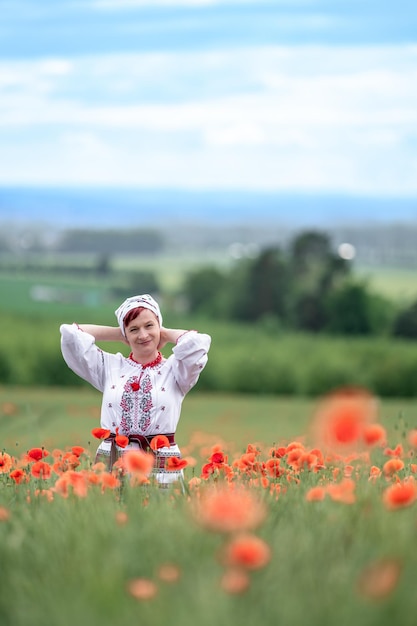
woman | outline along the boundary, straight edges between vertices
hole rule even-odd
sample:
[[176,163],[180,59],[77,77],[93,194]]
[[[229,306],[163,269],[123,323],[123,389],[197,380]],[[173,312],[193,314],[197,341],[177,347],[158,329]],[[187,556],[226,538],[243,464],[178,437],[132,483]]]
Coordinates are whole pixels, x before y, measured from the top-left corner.
[[[207,355],[211,341],[210,336],[193,330],[169,329],[164,327],[159,305],[149,294],[130,297],[115,312],[118,322],[116,327],[85,324],[62,324],[61,329],[61,349],[67,365],[78,375],[103,393],[101,412],[101,427],[111,432],[110,436],[102,441],[97,451],[97,460],[106,460],[110,470],[114,462],[123,451],[115,441],[116,435],[126,435],[130,441],[124,450],[139,448],[147,450],[152,439],[157,435],[166,435],[170,444],[158,449],[157,462],[153,472],[158,482],[165,485],[179,479],[183,473],[168,471],[164,467],[167,456],[180,457],[180,450],[175,441],[175,433],[180,416],[182,402],[186,394],[196,383],[207,362]],[[131,351],[129,357],[104,351],[95,345],[96,341],[122,341],[128,344]],[[172,354],[165,359],[160,351],[168,342],[174,344]]]

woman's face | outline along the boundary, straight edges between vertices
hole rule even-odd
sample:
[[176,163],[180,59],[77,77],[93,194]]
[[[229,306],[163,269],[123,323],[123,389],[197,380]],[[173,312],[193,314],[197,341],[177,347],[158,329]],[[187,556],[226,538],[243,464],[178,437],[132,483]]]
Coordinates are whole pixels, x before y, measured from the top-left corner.
[[147,309],[145,309],[125,327],[125,333],[133,354],[133,358],[140,363],[144,364],[156,358],[158,350],[158,346],[160,341],[160,328],[159,323],[154,313]]

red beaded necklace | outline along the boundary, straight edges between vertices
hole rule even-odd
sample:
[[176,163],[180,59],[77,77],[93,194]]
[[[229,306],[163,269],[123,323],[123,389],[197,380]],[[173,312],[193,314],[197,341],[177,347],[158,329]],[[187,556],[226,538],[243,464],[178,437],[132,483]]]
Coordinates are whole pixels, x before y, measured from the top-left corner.
[[129,358],[136,363],[140,364],[142,367],[142,369],[153,367],[160,364],[162,360],[162,355],[159,351],[158,354],[156,358],[152,361],[145,364],[142,364],[137,361],[133,358],[133,353],[130,353]]

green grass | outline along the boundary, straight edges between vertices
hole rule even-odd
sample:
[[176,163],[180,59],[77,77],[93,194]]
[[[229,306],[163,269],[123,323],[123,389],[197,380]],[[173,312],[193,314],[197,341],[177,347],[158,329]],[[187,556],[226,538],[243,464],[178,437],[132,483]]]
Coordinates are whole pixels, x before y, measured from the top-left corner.
[[[89,624],[96,626],[130,626],[135,623],[157,626],[174,621],[182,626],[195,626],[261,624],[265,626],[288,625],[337,626],[414,626],[416,609],[415,572],[417,565],[416,504],[393,512],[383,506],[382,496],[390,481],[381,478],[376,484],[368,481],[369,465],[354,459],[355,502],[348,504],[328,498],[320,502],[307,502],[305,496],[313,485],[333,483],[336,460],[317,473],[300,471],[297,480],[277,479],[281,489],[278,498],[244,476],[240,479],[267,508],[267,518],[253,532],[271,549],[271,560],[265,567],[249,572],[250,586],[246,592],[235,596],[224,591],[220,585],[225,566],[220,556],[229,537],[208,531],[197,522],[192,512],[199,499],[192,491],[189,498],[173,491],[125,485],[123,491],[104,491],[91,485],[87,497],[63,497],[52,491],[52,502],[35,490],[52,488],[58,476],[45,481],[35,478],[16,486],[6,473],[0,474],[0,625],[5,626],[69,626]],[[199,442],[208,446],[223,439],[242,451],[248,442],[283,443],[305,433],[314,404],[310,401],[232,395],[212,395],[193,392],[186,400],[178,439],[183,446],[196,431],[207,433]],[[43,444],[51,446],[87,445],[91,428],[97,424],[98,393],[87,390],[34,389],[0,388],[0,436],[3,446],[18,457],[26,448]],[[381,403],[381,419],[390,432],[389,445],[403,441],[416,410],[412,402],[398,400]],[[360,584],[366,567],[385,559],[399,566],[399,580],[380,597],[374,599]],[[129,581],[143,577],[156,583],[157,595],[148,601],[135,600],[128,592]],[[170,584],[159,580],[158,571],[163,563],[174,563],[181,573],[178,582]],[[387,458],[378,450],[372,453],[371,463],[381,467]],[[412,460],[405,455],[405,469],[399,473],[400,480],[411,473]],[[126,513],[126,524],[117,524],[117,513]],[[206,484],[199,491],[204,495]]]
[[[203,393],[196,389],[191,392],[184,401],[182,415],[177,432],[177,439],[180,446],[187,446],[195,433],[205,433],[213,443],[224,442],[230,450],[241,450],[250,442],[270,446],[279,441],[288,442],[304,435],[312,417],[317,401],[310,399],[252,395]],[[79,445],[95,450],[96,440],[92,440],[91,429],[99,425],[99,414],[101,394],[93,389],[42,388],[0,387],[0,439],[2,448],[22,452],[33,446],[60,447]],[[417,408],[414,401],[407,399],[381,401],[380,419],[392,436],[401,439],[404,431],[417,426]]]

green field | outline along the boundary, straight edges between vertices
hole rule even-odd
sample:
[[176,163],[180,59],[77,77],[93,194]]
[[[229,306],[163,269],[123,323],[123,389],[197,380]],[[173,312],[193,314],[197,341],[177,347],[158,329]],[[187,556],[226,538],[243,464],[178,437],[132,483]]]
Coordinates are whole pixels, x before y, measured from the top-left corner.
[[[89,433],[98,423],[98,393],[87,391],[11,388],[0,388],[0,435],[3,447],[16,460],[9,469],[4,464],[8,457],[0,455],[0,626],[73,626],[77,624],[97,626],[130,626],[135,623],[157,626],[171,621],[186,626],[221,624],[236,626],[251,623],[267,626],[308,624],[312,626],[414,626],[416,613],[415,572],[417,565],[417,490],[415,479],[414,451],[406,441],[416,411],[412,401],[383,401],[380,419],[387,427],[390,450],[401,443],[396,473],[382,474],[388,457],[380,446],[371,450],[369,459],[351,453],[347,459],[328,456],[318,470],[296,467],[290,462],[291,445],[280,460],[281,473],[260,475],[272,447],[285,446],[297,439],[301,446],[314,405],[311,401],[192,393],[186,401],[178,440],[184,448],[192,440],[195,448],[188,451],[206,461],[216,441],[229,456],[229,481],[221,471],[191,488],[190,480],[199,479],[200,468],[185,468],[186,493],[178,489],[158,490],[155,485],[133,486],[127,481],[104,488],[111,476],[90,468],[94,458]],[[56,470],[43,478],[35,473],[36,462],[24,460],[29,447],[62,446],[61,456],[76,443],[86,448],[76,469]],[[258,441],[267,444],[255,466],[247,465],[246,445]],[[407,499],[387,495],[399,486],[407,492]],[[13,466],[27,478],[18,484],[12,476]],[[50,469],[54,459],[47,455],[44,462]],[[233,458],[245,465],[231,466]],[[310,494],[323,493],[317,501]],[[212,497],[218,506],[209,506]]]
[[[182,416],[177,433],[177,439],[180,446],[187,446],[195,432],[209,435],[212,442],[224,442],[230,450],[239,451],[250,442],[270,446],[280,441],[288,442],[305,434],[316,406],[316,401],[311,399],[252,395],[213,394],[199,392],[197,386],[184,401]],[[62,447],[77,445],[88,447],[94,452],[97,443],[91,438],[91,429],[99,425],[99,413],[101,394],[93,389],[81,389],[0,387],[0,439],[2,448],[21,452],[35,446]],[[401,430],[417,427],[417,406],[414,400],[406,399],[385,400],[380,403],[380,419],[391,435],[401,440]]]

